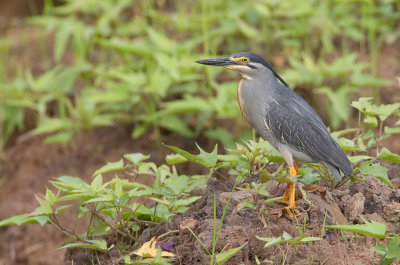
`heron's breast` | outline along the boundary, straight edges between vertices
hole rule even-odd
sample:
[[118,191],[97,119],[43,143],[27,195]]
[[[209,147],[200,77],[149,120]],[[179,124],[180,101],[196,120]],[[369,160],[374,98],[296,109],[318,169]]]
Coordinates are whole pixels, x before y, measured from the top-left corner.
[[247,111],[244,107],[246,102],[242,102],[245,100],[243,94],[242,96],[243,90],[242,92],[243,87],[242,86],[242,81],[244,80],[240,80],[238,86],[237,91],[237,95],[239,107],[243,117],[245,118],[245,120],[249,122],[248,118],[247,117]]
[[238,100],[241,112],[246,121],[257,131],[262,135],[264,130],[265,130],[263,120],[264,115],[265,115],[264,111],[264,107],[265,101],[260,95],[259,91],[257,91],[258,87],[256,86],[250,86],[247,80],[242,79],[239,83],[238,88]]

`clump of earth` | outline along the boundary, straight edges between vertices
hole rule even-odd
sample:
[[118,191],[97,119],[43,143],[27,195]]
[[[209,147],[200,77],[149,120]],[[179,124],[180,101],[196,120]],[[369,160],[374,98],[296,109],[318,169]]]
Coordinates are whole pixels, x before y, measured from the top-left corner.
[[[325,227],[334,224],[363,224],[364,220],[380,222],[386,224],[388,233],[400,233],[400,190],[391,188],[384,184],[374,177],[368,176],[364,182],[348,183],[337,189],[329,189],[311,185],[302,187],[308,191],[303,199],[299,193],[298,205],[301,209],[301,215],[294,217],[284,212],[281,216],[272,215],[271,211],[284,207],[279,203],[265,204],[265,197],[244,189],[234,192],[225,214],[216,246],[217,253],[241,246],[245,246],[225,264],[257,264],[257,259],[261,261],[268,260],[272,264],[378,264],[381,257],[378,253],[371,251],[371,247],[382,241],[372,238]],[[210,264],[210,257],[203,247],[187,228],[188,226],[208,250],[212,252],[214,223],[218,226],[221,220],[225,206],[233,187],[231,182],[217,178],[210,178],[208,187],[203,193],[201,199],[196,202],[183,214],[174,216],[170,223],[164,222],[156,226],[144,230],[139,240],[139,246],[148,241],[152,238],[173,230],[179,231],[161,239],[159,244],[174,243],[172,251],[177,257],[171,263],[181,265]],[[265,242],[261,241],[256,237],[280,237],[285,233],[294,238],[304,235],[308,237],[321,237],[318,241],[301,244],[291,245],[286,243],[264,248]],[[65,258],[65,264],[84,264],[94,252],[79,249],[68,249]],[[282,193],[286,184],[280,184],[274,181],[270,181],[267,186],[270,194]],[[398,177],[393,173],[397,170],[391,170],[393,183],[398,183]],[[255,207],[243,207],[243,201],[250,201]],[[214,222],[214,195],[216,199],[216,218]],[[247,181],[255,181],[259,178],[255,176]],[[132,255],[132,259],[138,258]]]

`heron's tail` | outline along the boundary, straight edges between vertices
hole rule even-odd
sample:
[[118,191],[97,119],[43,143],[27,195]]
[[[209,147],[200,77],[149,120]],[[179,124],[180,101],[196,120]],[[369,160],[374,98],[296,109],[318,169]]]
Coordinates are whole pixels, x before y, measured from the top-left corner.
[[345,176],[346,176],[350,175],[353,171],[353,170],[350,163],[344,167],[339,168],[334,165],[330,163],[325,161],[324,164],[331,172],[334,177],[340,182],[342,180],[341,175],[339,170],[341,170]]

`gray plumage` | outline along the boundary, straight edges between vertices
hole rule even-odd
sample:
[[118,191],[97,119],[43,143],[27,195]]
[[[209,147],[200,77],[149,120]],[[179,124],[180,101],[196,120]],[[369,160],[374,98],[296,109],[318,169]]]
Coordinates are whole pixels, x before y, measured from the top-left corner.
[[[256,131],[272,144],[283,156],[286,162],[292,167],[293,159],[305,162],[318,162],[324,164],[339,182],[341,178],[340,171],[346,176],[351,174],[353,170],[346,155],[331,136],[318,114],[298,94],[291,90],[285,81],[258,55],[248,52],[242,52],[226,58],[197,61],[200,63],[225,66],[240,73],[242,77],[238,87],[238,97],[241,111],[244,117]],[[248,58],[248,62],[234,60],[238,58]]]

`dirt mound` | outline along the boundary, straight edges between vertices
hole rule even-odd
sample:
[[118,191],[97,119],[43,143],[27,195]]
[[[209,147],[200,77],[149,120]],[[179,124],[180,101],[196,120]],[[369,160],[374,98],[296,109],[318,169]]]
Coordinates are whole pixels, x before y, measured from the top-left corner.
[[[305,190],[317,190],[306,194],[305,198],[300,199],[298,205],[303,208],[302,214],[295,219],[285,214],[282,218],[268,213],[272,210],[283,206],[277,203],[268,204],[265,208],[265,197],[246,191],[238,191],[233,193],[231,201],[226,212],[216,246],[216,253],[244,245],[241,251],[231,258],[226,264],[256,264],[256,256],[259,261],[268,260],[273,264],[375,264],[379,262],[380,256],[370,250],[371,246],[376,245],[378,240],[372,238],[348,233],[343,234],[337,230],[325,227],[326,225],[341,224],[363,223],[362,219],[378,221],[386,224],[389,232],[399,233],[400,211],[400,191],[390,188],[373,177],[367,177],[365,182],[359,182],[345,185],[339,189],[328,190],[323,188],[304,186]],[[200,264],[210,264],[210,257],[202,246],[186,227],[190,227],[210,253],[213,246],[214,214],[214,195],[216,203],[216,227],[219,224],[232,187],[232,183],[221,179],[211,178],[201,199],[183,214],[175,216],[171,223],[164,222],[154,227],[145,230],[139,240],[139,246],[148,241],[154,236],[158,236],[172,230],[179,230],[179,233],[163,238],[160,243],[173,242],[175,247],[173,251],[178,257],[173,264],[187,265]],[[309,237],[320,237],[321,240],[309,243],[292,245],[286,243],[264,248],[265,243],[255,237],[281,237],[285,232],[293,238],[305,235]],[[65,264],[81,264],[93,253],[83,250],[72,249],[67,252]],[[270,181],[269,190],[272,194],[284,189],[284,184],[280,184]],[[256,209],[241,206],[244,200],[250,200],[256,205]]]

